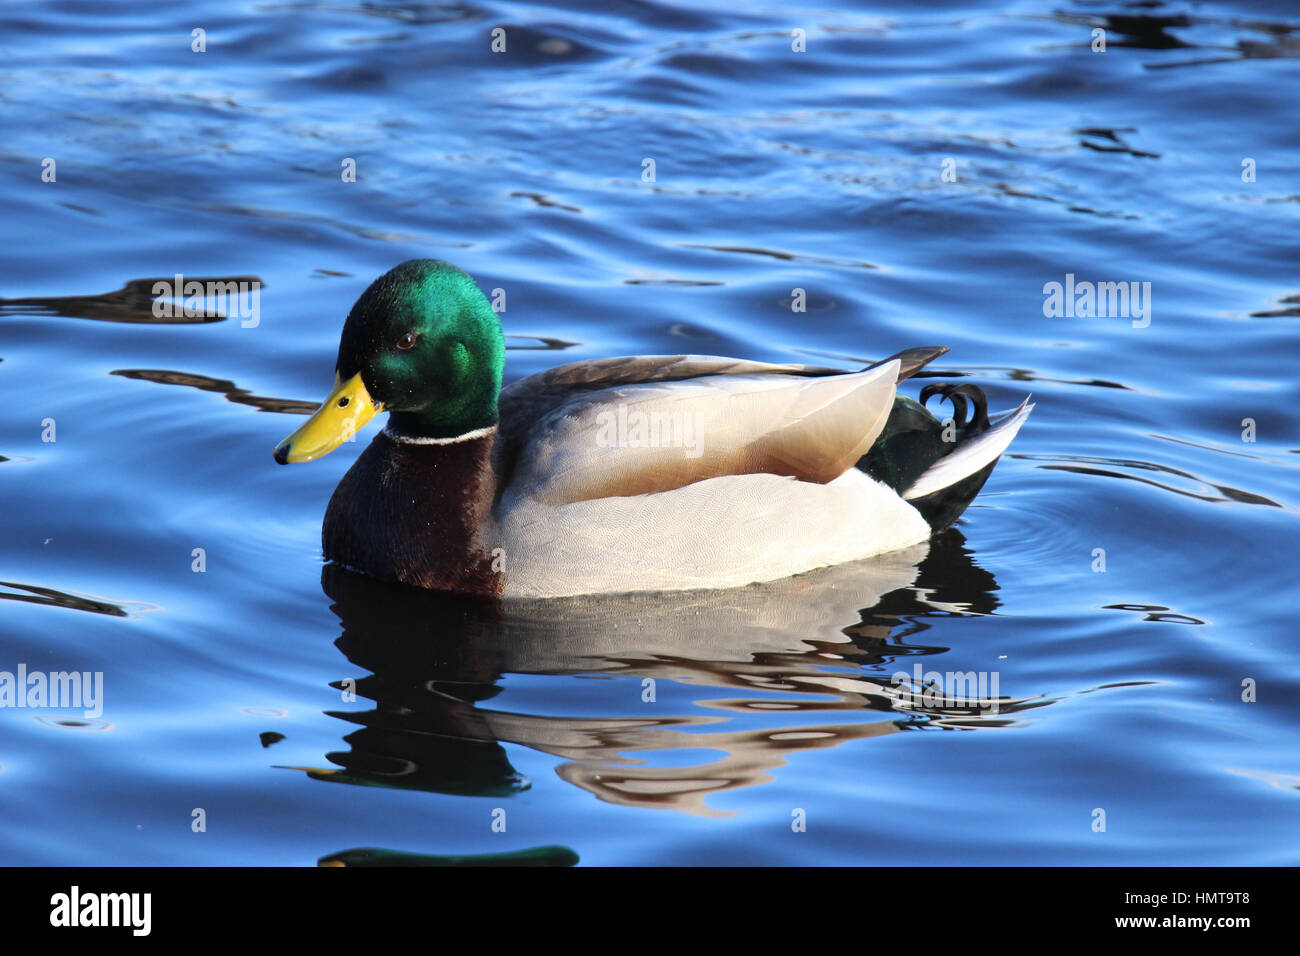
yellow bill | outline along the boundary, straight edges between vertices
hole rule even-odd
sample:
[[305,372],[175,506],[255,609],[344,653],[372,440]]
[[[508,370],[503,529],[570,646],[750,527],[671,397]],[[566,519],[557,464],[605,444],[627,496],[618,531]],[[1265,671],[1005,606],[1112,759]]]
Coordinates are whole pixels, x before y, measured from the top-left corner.
[[344,442],[352,440],[356,434],[383,407],[373,402],[359,373],[342,383],[336,373],[334,386],[329,396],[305,424],[278,444],[274,453],[275,460],[282,464],[311,461],[327,454]]

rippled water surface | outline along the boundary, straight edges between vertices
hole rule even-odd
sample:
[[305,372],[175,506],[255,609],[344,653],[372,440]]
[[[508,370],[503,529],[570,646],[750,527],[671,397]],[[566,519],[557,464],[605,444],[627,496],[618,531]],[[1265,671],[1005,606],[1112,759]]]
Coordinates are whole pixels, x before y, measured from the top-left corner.
[[[764,4],[390,4],[341,1],[233,4],[8,3],[0,14],[0,670],[103,672],[103,712],[0,708],[0,861],[13,864],[311,864],[357,847],[457,857],[555,846],[547,862],[620,863],[902,863],[1295,864],[1300,827],[1300,685],[1295,617],[1300,459],[1298,218],[1300,18],[1291,4],[1068,2],[1062,5]],[[688,352],[854,366],[912,345],[949,345],[932,372],[981,385],[999,409],[1033,394],[1037,409],[963,521],[926,548],[733,593],[564,603],[497,613],[322,568],[318,532],[327,497],[361,445],[303,467],[277,468],[270,450],[326,392],[346,310],[371,279],[408,257],[448,258],[507,297],[508,380],[580,357]],[[261,279],[258,318],[156,319],[153,281],[175,276]],[[1150,283],[1150,319],[1044,315],[1044,287],[1073,279]],[[916,668],[997,676],[996,693],[938,708],[908,707],[891,675]]]

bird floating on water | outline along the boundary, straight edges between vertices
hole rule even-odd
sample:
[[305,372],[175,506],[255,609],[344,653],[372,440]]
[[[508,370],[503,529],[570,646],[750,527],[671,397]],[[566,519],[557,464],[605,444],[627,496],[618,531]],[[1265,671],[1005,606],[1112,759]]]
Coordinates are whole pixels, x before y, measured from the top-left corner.
[[[468,273],[444,261],[418,258],[398,265],[371,284],[354,304],[342,330],[333,391],[306,423],[277,446],[273,457],[281,464],[314,460],[346,442],[379,411],[389,412],[388,423],[353,464],[330,499],[322,530],[324,558],[379,580],[487,597],[559,597],[585,594],[725,588],[778,579],[915,545],[954,521],[974,498],[1034,406],[1027,404],[990,418],[984,392],[972,384],[930,384],[913,400],[895,388],[948,349],[941,347],[910,348],[859,371],[696,355],[618,357],[575,362],[532,375],[501,389],[505,344],[498,316]],[[924,405],[936,393],[953,403],[954,417],[941,422]]]

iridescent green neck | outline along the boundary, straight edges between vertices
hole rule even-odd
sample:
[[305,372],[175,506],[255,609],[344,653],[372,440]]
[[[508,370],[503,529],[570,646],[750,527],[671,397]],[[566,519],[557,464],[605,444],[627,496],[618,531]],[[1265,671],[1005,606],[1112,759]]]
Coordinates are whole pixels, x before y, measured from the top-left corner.
[[392,431],[405,435],[434,438],[451,438],[479,429],[495,425],[498,418],[498,401],[500,373],[498,368],[494,375],[467,373],[461,381],[465,382],[451,398],[432,403],[426,408],[410,411],[393,411],[390,415],[389,426]]

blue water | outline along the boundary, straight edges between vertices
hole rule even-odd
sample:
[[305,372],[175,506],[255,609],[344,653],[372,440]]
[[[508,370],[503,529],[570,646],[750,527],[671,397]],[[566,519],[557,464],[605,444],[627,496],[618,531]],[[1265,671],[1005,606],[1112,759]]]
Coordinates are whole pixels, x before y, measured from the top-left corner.
[[[306,864],[354,846],[451,855],[569,846],[584,863],[1296,864],[1300,827],[1300,672],[1294,614],[1300,485],[1298,220],[1300,16],[1291,4],[1158,3],[753,5],[716,3],[209,3],[8,3],[0,13],[0,670],[103,672],[103,713],[0,708],[0,861],[10,864]],[[949,345],[934,370],[984,387],[996,409],[1034,395],[1034,414],[958,526],[925,548],[864,568],[721,596],[565,605],[502,618],[322,570],[318,530],[328,496],[363,444],[308,465],[278,468],[270,450],[328,390],[341,321],[364,286],[400,260],[448,258],[506,297],[507,379],[590,356],[692,352],[853,367],[911,345]],[[152,321],[151,281],[174,276],[260,278],[258,320]],[[997,674],[1000,711],[902,707],[891,674],[923,670]],[[1150,282],[1150,319],[1044,315],[1044,286],[1076,280]]]

